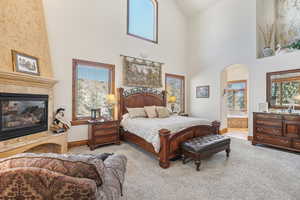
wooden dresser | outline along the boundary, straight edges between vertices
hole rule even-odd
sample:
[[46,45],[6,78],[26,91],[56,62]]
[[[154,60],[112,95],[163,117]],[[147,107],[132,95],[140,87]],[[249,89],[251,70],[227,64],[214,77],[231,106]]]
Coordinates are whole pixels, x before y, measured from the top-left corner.
[[119,121],[105,121],[103,122],[89,122],[88,141],[88,145],[92,151],[93,150],[100,146],[108,144],[120,144],[119,125]]
[[289,150],[300,152],[300,115],[296,114],[288,114],[258,113],[254,113],[253,118],[253,138],[252,145],[261,144],[268,145]]

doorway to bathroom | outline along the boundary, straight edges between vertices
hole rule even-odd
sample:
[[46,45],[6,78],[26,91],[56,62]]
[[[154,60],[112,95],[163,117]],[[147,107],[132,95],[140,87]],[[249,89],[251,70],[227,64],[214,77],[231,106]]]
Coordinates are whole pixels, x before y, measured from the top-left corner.
[[223,70],[222,75],[222,83],[223,93],[221,101],[222,106],[222,117],[223,127],[222,132],[228,136],[248,140],[248,126],[249,90],[248,85],[249,75],[248,68],[244,65],[236,64],[227,67]]

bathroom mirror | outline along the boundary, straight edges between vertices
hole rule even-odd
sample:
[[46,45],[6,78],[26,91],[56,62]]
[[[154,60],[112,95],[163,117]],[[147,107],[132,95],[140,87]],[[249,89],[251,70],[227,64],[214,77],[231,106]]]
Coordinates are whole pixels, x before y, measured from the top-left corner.
[[267,101],[269,105],[269,108],[278,109],[286,109],[290,106],[295,106],[295,109],[300,109],[300,69],[295,69],[297,70],[292,70],[273,72],[267,73]]

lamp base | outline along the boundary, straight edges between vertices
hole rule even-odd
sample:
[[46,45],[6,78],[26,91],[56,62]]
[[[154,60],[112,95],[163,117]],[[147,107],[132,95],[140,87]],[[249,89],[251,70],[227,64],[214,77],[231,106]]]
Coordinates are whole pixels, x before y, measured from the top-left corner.
[[175,105],[173,104],[171,104],[171,109],[172,113],[174,113]]

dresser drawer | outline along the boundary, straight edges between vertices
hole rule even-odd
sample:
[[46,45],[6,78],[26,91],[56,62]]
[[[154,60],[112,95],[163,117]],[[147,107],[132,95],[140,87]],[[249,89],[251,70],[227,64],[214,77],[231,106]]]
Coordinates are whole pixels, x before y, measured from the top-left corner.
[[118,127],[118,122],[104,122],[106,123],[101,123],[93,125],[93,129],[95,130],[102,129],[113,128]]
[[98,137],[94,138],[96,144],[103,144],[116,143],[119,139],[117,135],[112,135],[108,136]]
[[281,115],[273,114],[255,114],[255,117],[258,119],[277,119],[281,120],[282,118],[282,116]]
[[270,120],[258,119],[254,122],[258,125],[262,125],[271,126],[280,127],[281,129],[282,125],[282,120],[275,120],[277,119]]
[[284,115],[284,119],[286,120],[293,121],[300,121],[300,116],[296,115]]
[[292,145],[294,149],[295,148],[299,150],[300,150],[300,139],[293,139]]
[[282,137],[266,135],[267,134],[255,134],[255,140],[262,142],[262,143],[271,144],[279,146],[290,147],[291,145],[291,141],[292,140],[288,139]]
[[107,129],[102,129],[96,130],[95,129],[94,134],[96,137],[100,136],[104,136],[117,134],[118,130],[117,128],[109,128]]
[[256,132],[263,134],[268,134],[278,136],[282,136],[282,129],[280,128],[264,127],[256,127]]

